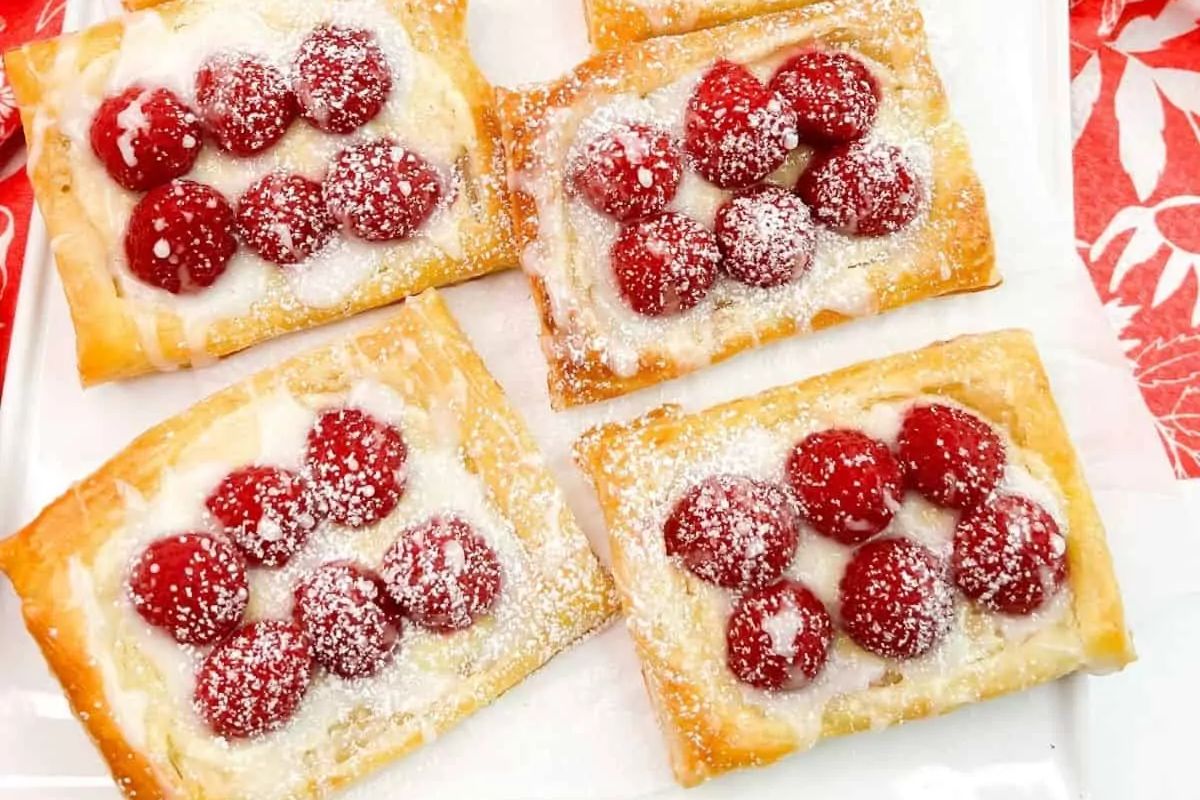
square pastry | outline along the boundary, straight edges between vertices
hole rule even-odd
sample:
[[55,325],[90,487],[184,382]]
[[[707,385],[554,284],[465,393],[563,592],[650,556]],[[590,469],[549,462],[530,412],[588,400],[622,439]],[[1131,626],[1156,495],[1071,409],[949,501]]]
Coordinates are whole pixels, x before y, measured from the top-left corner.
[[78,33],[28,45],[5,56],[30,147],[29,171],[75,323],[80,375],[86,384],[203,363],[278,335],[351,315],[434,286],[458,281],[515,264],[493,90],[472,64],[465,38],[466,0],[391,3],[384,0],[176,0],[159,4],[140,0],[146,8]]
[[818,0],[584,0],[590,40],[597,49],[607,49],[626,42],[641,40],[653,36],[689,32],[736,20],[811,4]]
[[1099,673],[1120,668],[1134,658],[1104,533],[1029,333],[1007,331],[966,337],[849,368],[690,415],[668,406],[631,424],[601,427],[581,438],[576,454],[597,489],[609,528],[614,573],[678,781],[689,786],[729,770],[767,763],[831,737],[926,717],[1083,670]]
[[0,563],[21,598],[26,623],[124,793],[130,798],[322,798],[338,787],[429,741],[533,672],[560,650],[606,621],[617,607],[610,580],[596,559],[521,422],[434,292],[411,298],[389,322],[340,344],[300,356],[211,397],[154,428],[47,508],[32,524],[0,545]]
[[927,52],[922,20],[911,0],[833,1],[688,34],[654,39],[598,55],[558,82],[499,95],[517,240],[539,310],[552,400],[557,408],[604,399],[674,377],[767,341],[947,293],[982,289],[998,283],[985,200],[962,131],[949,115],[946,98]]

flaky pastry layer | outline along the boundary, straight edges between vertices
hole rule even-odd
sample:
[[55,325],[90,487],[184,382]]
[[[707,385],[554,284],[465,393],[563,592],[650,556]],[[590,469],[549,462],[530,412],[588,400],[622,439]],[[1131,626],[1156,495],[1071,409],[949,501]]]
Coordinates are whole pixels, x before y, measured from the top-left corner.
[[[674,774],[683,785],[694,785],[729,770],[768,763],[822,739],[948,712],[962,705],[1017,691],[1080,670],[1104,672],[1120,668],[1135,658],[1101,521],[1053,398],[1031,336],[1020,330],[962,337],[915,351],[861,364],[693,414],[669,405],[628,424],[610,424],[587,433],[576,446],[577,459],[597,490],[609,530],[614,573],[642,664],[647,688],[668,742]],[[694,641],[675,640],[665,633],[674,623],[650,611],[649,598],[664,598],[698,629],[724,625],[691,576],[677,567],[660,565],[643,555],[662,532],[647,529],[641,516],[648,498],[663,497],[680,466],[703,459],[714,441],[742,441],[758,432],[785,429],[792,421],[811,418],[818,429],[877,404],[933,396],[963,405],[1003,431],[1015,446],[1038,457],[1061,492],[1065,510],[1071,606],[1064,615],[1021,639],[999,645],[987,638],[974,657],[947,675],[909,679],[893,675],[860,691],[833,695],[824,706],[814,740],[804,740],[788,722],[737,691],[716,693],[710,679],[714,659],[724,665],[723,636]],[[985,636],[984,617],[967,613],[968,639]]]
[[[93,155],[71,152],[76,146],[63,130],[54,104],[69,82],[98,79],[95,66],[118,52],[131,15],[55,39],[30,44],[5,54],[6,73],[15,93],[32,155],[28,169],[69,304],[76,333],[79,374],[85,386],[160,369],[197,365],[274,337],[359,313],[432,287],[453,283],[511,266],[516,261],[503,182],[502,148],[493,90],[474,65],[466,41],[466,0],[448,0],[436,3],[406,0],[380,4],[405,28],[413,48],[445,74],[465,100],[469,112],[455,123],[470,131],[470,144],[453,165],[462,175],[460,190],[470,198],[465,212],[456,212],[454,223],[461,252],[451,256],[444,249],[429,247],[411,252],[393,251],[382,256],[374,271],[333,304],[310,305],[288,295],[282,274],[271,276],[267,294],[243,314],[207,320],[199,334],[188,331],[188,321],[169,306],[123,295],[110,265],[111,249],[122,247],[120,238],[110,242],[79,196],[80,181],[74,162]],[[126,6],[143,14],[159,14],[168,27],[221,12],[220,0],[127,0]]]
[[26,624],[61,683],[73,709],[105,757],[119,788],[130,798],[244,799],[256,794],[239,783],[234,772],[194,758],[163,680],[136,686],[148,699],[137,715],[138,735],[122,725],[129,712],[117,713],[107,690],[113,680],[131,682],[139,673],[121,668],[137,646],[119,638],[111,650],[97,649],[91,619],[97,608],[120,612],[111,598],[93,597],[79,587],[123,586],[123,576],[95,574],[99,552],[128,522],[130,494],[153,497],[163,485],[165,474],[214,459],[234,465],[255,457],[255,432],[206,439],[205,432],[280,390],[296,397],[338,397],[362,380],[376,381],[435,420],[437,435],[457,441],[465,468],[482,482],[489,505],[512,528],[530,568],[521,574],[535,583],[520,595],[537,601],[519,614],[520,628],[502,654],[466,662],[459,682],[440,691],[420,712],[383,715],[368,702],[327,730],[315,751],[290,754],[286,768],[303,774],[288,798],[318,798],[414,749],[499,696],[573,641],[601,625],[617,609],[611,581],[594,557],[525,427],[436,294],[429,291],[411,299],[386,323],[337,345],[302,355],[216,394],[140,436],[131,445],[48,507],[25,529],[0,544],[0,564],[20,596]]

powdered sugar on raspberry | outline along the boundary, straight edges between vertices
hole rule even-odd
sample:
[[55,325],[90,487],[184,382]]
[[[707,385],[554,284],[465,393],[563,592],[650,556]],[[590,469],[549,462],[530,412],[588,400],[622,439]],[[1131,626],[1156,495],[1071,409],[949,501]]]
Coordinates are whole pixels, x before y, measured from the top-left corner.
[[[512,177],[514,187],[533,196],[538,208],[538,236],[523,252],[522,267],[545,283],[557,336],[545,346],[567,361],[599,357],[618,375],[636,374],[640,360],[659,354],[693,368],[709,363],[714,353],[749,331],[762,330],[790,319],[803,331],[822,309],[860,317],[878,309],[877,287],[868,278],[864,266],[891,261],[927,233],[927,226],[950,224],[930,219],[928,207],[922,206],[913,222],[898,233],[874,239],[847,236],[819,227],[811,269],[802,279],[769,290],[744,286],[732,280],[720,280],[705,300],[687,313],[651,320],[630,311],[616,289],[607,257],[618,230],[617,224],[566,191],[563,182],[583,157],[583,144],[614,129],[638,122],[663,126],[682,138],[686,105],[707,65],[682,74],[666,71],[660,85],[643,95],[607,93],[599,86],[586,90],[570,109],[557,109],[538,122],[535,168]],[[895,145],[914,166],[914,173],[928,184],[932,167],[931,143],[943,128],[930,128],[899,99],[903,78],[882,64],[855,52],[880,80],[883,101],[869,139]],[[782,25],[725,57],[747,65],[760,80],[767,80],[779,64],[809,42],[813,32],[805,28],[803,45],[798,45],[800,33]],[[717,208],[730,196],[687,169],[670,207],[710,227]],[[791,188],[811,151],[802,145],[768,181]],[[869,6],[847,10],[847,14],[870,14]]]
[[[175,717],[177,753],[172,768],[188,771],[219,768],[233,773],[251,796],[265,800],[294,796],[304,784],[308,753],[321,757],[371,744],[378,729],[347,727],[344,722],[375,716],[399,735],[434,736],[459,702],[482,701],[481,676],[517,655],[541,661],[598,623],[598,618],[579,619],[568,610],[594,587],[598,568],[583,536],[562,515],[564,507],[557,490],[547,493],[530,470],[541,467],[539,460],[511,465],[512,491],[545,510],[544,547],[522,540],[491,499],[480,477],[467,466],[464,453],[478,454],[479,443],[448,436],[441,418],[454,416],[469,399],[462,374],[446,384],[445,398],[426,409],[405,402],[396,391],[372,380],[360,381],[344,396],[268,393],[213,425],[165,474],[156,495],[145,497],[126,489],[126,527],[106,544],[89,565],[72,565],[72,598],[87,617],[92,649],[105,672],[105,699],[132,742],[139,743],[168,717]],[[204,499],[237,462],[214,460],[214,453],[300,470],[308,431],[321,410],[342,404],[361,409],[403,430],[408,451],[404,500],[378,525],[356,530],[323,522],[285,565],[275,569],[250,568],[247,620],[291,618],[294,588],[324,564],[344,560],[377,566],[402,530],[438,514],[453,513],[465,519],[496,553],[505,579],[494,604],[468,629],[449,636],[406,624],[392,658],[369,678],[345,680],[318,668],[293,717],[275,731],[234,742],[217,739],[191,707],[196,672],[210,649],[185,648],[143,623],[122,593],[128,558],[144,544],[179,529],[217,532],[204,511]],[[420,359],[443,357],[439,351],[408,346],[413,368]],[[138,652],[138,658],[117,657],[118,652]],[[360,357],[347,349],[347,360]]]
[[[613,470],[621,519],[609,533],[621,540],[634,608],[628,622],[659,656],[669,660],[716,698],[733,698],[753,704],[794,727],[802,741],[814,741],[820,731],[822,710],[833,697],[911,683],[914,691],[938,693],[949,675],[1007,645],[1042,635],[1067,647],[1079,645],[1063,629],[1073,623],[1069,587],[1065,587],[1031,617],[1016,619],[984,612],[956,593],[946,631],[924,656],[902,661],[881,658],[854,645],[841,630],[838,586],[854,549],[818,534],[806,523],[801,526],[799,547],[784,575],[807,586],[828,608],[839,631],[826,666],[809,686],[792,692],[766,693],[742,685],[723,667],[724,620],[737,596],[690,576],[665,553],[661,530],[664,521],[687,490],[711,475],[733,474],[784,484],[786,459],[793,445],[813,432],[835,428],[862,429],[894,449],[900,420],[911,405],[933,400],[923,397],[883,402],[864,408],[848,397],[831,395],[766,429],[749,422],[731,427],[670,422],[677,439],[670,449],[617,447],[626,460],[604,468]],[[909,492],[894,507],[894,519],[880,537],[901,536],[927,549],[940,564],[949,558],[958,515]],[[995,428],[1006,443],[1009,461],[999,491],[1020,494],[1044,505],[1069,538],[1061,492],[1040,457],[1013,444],[1002,428]],[[776,639],[786,640],[787,618],[770,622]],[[936,402],[957,404],[939,396]],[[687,656],[678,649],[686,641]]]

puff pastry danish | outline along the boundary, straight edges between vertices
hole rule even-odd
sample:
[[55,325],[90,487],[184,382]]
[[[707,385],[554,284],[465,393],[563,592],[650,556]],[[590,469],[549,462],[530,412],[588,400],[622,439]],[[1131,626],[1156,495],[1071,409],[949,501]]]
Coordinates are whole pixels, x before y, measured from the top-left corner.
[[688,786],[735,768],[765,764],[826,738],[928,716],[1083,670],[1101,672],[1120,668],[1134,657],[1102,527],[1029,334],[1007,331],[963,338],[852,367],[688,416],[669,406],[629,424],[600,427],[581,438],[576,455],[597,489],[609,528],[614,573],[678,780]]
[[584,0],[590,38],[596,49],[607,49],[623,43],[665,34],[677,34],[701,29],[728,22],[806,5],[818,0]]
[[465,41],[466,0],[433,3],[353,0],[331,4],[317,0],[138,0],[135,14],[8,53],[5,60],[30,145],[29,173],[46,223],[76,329],[80,377],[87,384],[205,362],[275,336],[360,312],[420,291],[505,267],[515,263],[492,89],[474,67]]
[[928,56],[921,18],[910,0],[834,1],[683,35],[649,40],[596,56],[559,81],[517,92],[500,91],[501,118],[518,243],[540,313],[552,401],[558,407],[597,401],[668,379],[767,341],[942,294],[986,288],[998,282],[985,201],[960,127],[950,119],[945,96]]
[[412,298],[387,323],[335,346],[295,358],[212,397],[149,431],[46,509],[32,524],[0,545],[0,565],[14,582],[28,626],[124,793],[131,798],[316,798],[418,746],[503,693],[576,639],[602,624],[617,607],[610,580],[590,550],[524,427],[433,291]]

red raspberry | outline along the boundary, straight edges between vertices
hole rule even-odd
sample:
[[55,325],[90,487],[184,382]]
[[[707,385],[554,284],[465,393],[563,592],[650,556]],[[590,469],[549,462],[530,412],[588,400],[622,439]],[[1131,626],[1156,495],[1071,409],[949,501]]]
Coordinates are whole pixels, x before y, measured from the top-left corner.
[[398,644],[401,627],[399,610],[387,594],[382,580],[374,571],[350,562],[331,562],[323,565],[308,575],[295,591],[294,617],[310,639],[316,661],[338,676],[349,678],[367,677],[379,671],[391,658]]
[[685,149],[698,173],[717,186],[728,189],[745,188],[759,181],[781,165],[790,150],[799,145],[794,114],[784,99],[768,89],[745,67],[722,59],[705,73],[689,99],[685,121]]
[[573,179],[574,187],[595,208],[620,221],[627,221],[663,211],[676,193],[682,176],[682,157],[676,142],[667,131],[647,124],[633,123],[621,125],[587,143]]
[[845,234],[863,236],[882,236],[901,230],[917,216],[923,197],[922,183],[908,160],[897,148],[884,144],[863,144],[858,142],[817,153],[811,160],[795,188],[820,222]]
[[133,562],[127,584],[127,590],[134,607],[145,621],[168,632],[175,640],[183,644],[206,645],[220,639],[240,623],[249,598],[245,566],[237,551],[227,543],[203,533],[186,533],[156,540],[144,549]]
[[281,139],[298,114],[297,102],[285,76],[274,67],[254,57],[239,53],[220,53],[210,57],[202,64],[195,78],[195,95],[200,118],[205,129],[222,149],[239,156],[249,156],[268,149]]
[[936,504],[953,509],[967,509],[983,502],[997,485],[1003,474],[1006,457],[1005,448],[1000,438],[990,425],[972,414],[953,406],[934,404],[912,407],[905,416],[898,439],[898,454],[908,487],[914,489]]
[[361,143],[342,151],[332,164],[324,182],[324,197],[330,213],[359,237],[369,241],[394,241],[408,238],[430,217],[441,199],[442,191],[439,175],[423,158],[388,139],[379,139]]
[[779,578],[793,557],[798,543],[798,519],[785,491],[774,484],[737,475],[718,475],[704,480],[690,488],[675,505],[664,525],[664,541],[667,554],[680,559],[685,567],[702,580],[730,589],[751,589],[761,587]]
[[389,514],[402,496],[406,486],[405,467],[407,448],[400,430],[353,407],[323,412],[307,435],[306,463],[313,485],[314,494],[332,521],[355,529],[373,524]]
[[313,660],[310,642],[296,624],[281,620],[261,620],[247,624],[212,650],[198,670],[194,698],[196,711],[219,736],[238,739],[254,737],[279,728],[294,715],[309,686]]
[[150,89],[136,86],[104,100],[93,118],[90,129],[90,141],[93,151],[114,181],[130,190],[145,191],[185,174],[192,168],[202,148],[202,131],[197,117],[176,94],[165,88]]
[[775,186],[763,185],[735,195],[719,208],[715,222],[715,233],[723,256],[722,269],[731,277],[747,285],[766,288],[786,284],[801,275],[809,266],[815,247],[815,231],[808,209],[795,194]]
[[233,232],[234,214],[223,196],[212,187],[187,180],[176,180],[151,190],[137,204],[132,211],[125,238],[125,249],[129,269],[141,281],[174,294],[195,292],[212,284],[223,274],[237,247]]
[[318,128],[329,133],[342,134],[352,132],[377,116],[384,106],[392,87],[392,74],[388,63],[373,34],[367,30],[324,25],[315,29],[301,44],[294,61],[295,91],[302,116]]
[[303,261],[321,249],[335,234],[337,226],[325,205],[321,184],[301,176],[270,173],[253,184],[239,199],[237,207],[237,226],[242,239],[265,260],[282,265],[292,265]]
[[1000,495],[967,513],[960,521],[955,534],[952,567],[953,581],[965,595],[989,610],[1012,615],[1030,615],[1062,586],[1066,576],[1066,541],[1053,518],[1040,506],[1022,497],[1011,495]]
[[452,516],[434,518],[405,531],[384,556],[383,575],[389,593],[407,615],[424,628],[447,633],[467,628],[492,608],[501,590],[502,569],[496,552],[465,521]]
[[692,308],[704,298],[715,282],[720,262],[720,253],[715,237],[697,222],[681,214],[671,212],[624,225],[611,251],[612,266],[620,292],[634,312],[648,316],[670,315]]
[[788,460],[787,471],[803,515],[817,532],[847,545],[859,544],[887,528],[903,496],[903,481],[899,466],[887,446],[858,431],[842,429],[834,429],[811,434],[795,446]]
[[833,51],[809,51],[793,57],[781,66],[770,81],[769,88],[779,93],[796,113],[797,126],[801,140],[829,144],[845,142],[861,137],[868,131],[876,116],[880,101],[880,89],[870,70],[862,61],[845,53]]
[[950,587],[943,575],[943,568],[932,552],[911,540],[900,538],[882,538],[865,543],[854,554],[840,581],[841,623],[849,637],[863,648],[884,658],[897,659],[915,658],[929,651],[947,632],[952,622],[953,600]]
[[803,688],[819,674],[826,663],[833,636],[833,623],[824,605],[809,589],[797,582],[785,579],[740,598],[735,606],[726,627],[727,665],[739,680],[761,689],[772,690]]
[[240,469],[227,475],[206,501],[207,508],[222,525],[226,533],[250,563],[270,567],[282,566],[299,550],[318,523],[306,486],[300,476],[288,470],[267,466],[253,466]]

